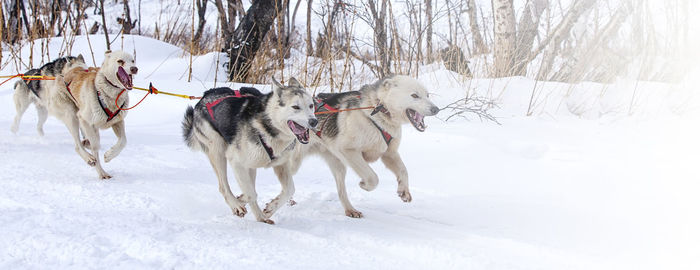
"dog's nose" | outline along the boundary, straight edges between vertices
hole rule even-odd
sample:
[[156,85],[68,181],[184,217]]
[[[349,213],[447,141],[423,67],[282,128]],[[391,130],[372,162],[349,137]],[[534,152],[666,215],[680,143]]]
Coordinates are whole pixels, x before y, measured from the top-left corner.
[[433,115],[437,114],[440,110],[437,106],[432,106],[430,110]]
[[310,118],[308,122],[311,127],[314,128],[317,126],[318,122],[319,121],[315,118]]
[[130,68],[130,70],[132,74],[136,74],[138,72],[138,68],[134,66]]

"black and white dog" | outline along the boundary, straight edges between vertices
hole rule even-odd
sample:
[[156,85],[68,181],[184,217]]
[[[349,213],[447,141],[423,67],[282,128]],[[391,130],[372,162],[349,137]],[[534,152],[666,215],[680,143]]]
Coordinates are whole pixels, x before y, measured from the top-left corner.
[[[219,181],[219,190],[234,214],[243,217],[247,212],[244,204],[249,203],[253,213],[258,221],[274,224],[270,218],[283,204],[289,200],[294,192],[292,176],[298,167],[291,169],[290,157],[296,156],[300,157],[301,145],[310,142],[309,128],[314,128],[318,122],[314,114],[314,103],[312,98],[297,80],[292,78],[287,86],[281,85],[273,79],[274,84],[272,93],[263,94],[255,88],[242,88],[238,91],[227,88],[217,88],[208,90],[194,108],[190,107],[186,111],[183,123],[183,134],[185,142],[191,149],[204,152],[209,159]],[[282,186],[282,192],[262,209],[258,206],[255,185],[256,169],[264,167],[272,167]],[[239,197],[234,196],[230,189],[227,177],[227,160],[231,166],[243,194]]]
[[[47,119],[48,113],[47,105],[49,92],[55,85],[56,80],[28,80],[30,81],[19,80],[14,84],[15,91],[13,97],[16,109],[16,115],[10,130],[15,134],[18,130],[20,121],[24,113],[30,104],[34,104],[36,108],[38,115],[37,132],[43,137],[43,125]],[[55,77],[60,76],[75,67],[87,68],[82,55],[78,55],[77,57],[69,56],[56,59],[48,63],[37,69],[28,70],[24,75],[39,75]]]

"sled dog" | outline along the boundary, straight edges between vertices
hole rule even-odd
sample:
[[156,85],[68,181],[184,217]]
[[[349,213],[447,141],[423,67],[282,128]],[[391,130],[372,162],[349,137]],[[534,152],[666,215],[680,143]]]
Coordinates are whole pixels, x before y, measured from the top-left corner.
[[[48,113],[47,106],[49,90],[53,88],[55,84],[55,80],[19,80],[14,84],[15,91],[13,95],[16,111],[16,115],[10,131],[17,133],[20,121],[24,113],[30,104],[34,104],[38,115],[37,131],[40,136],[44,136],[43,126],[47,119]],[[69,70],[75,67],[87,68],[82,55],[76,57],[70,56],[59,58],[40,67],[41,68],[28,70],[24,75],[36,75],[56,77],[65,73]]]
[[[76,152],[91,166],[95,167],[100,179],[108,179],[112,177],[102,167],[99,154],[100,144],[100,129],[112,128],[118,139],[116,144],[104,153],[104,162],[109,162],[121,152],[127,143],[125,132],[124,120],[127,113],[122,108],[128,107],[129,101],[128,93],[118,94],[133,88],[133,77],[138,71],[133,56],[122,51],[106,52],[102,67],[85,69],[80,67],[72,68],[63,76],[59,76],[53,92],[50,96],[48,112],[65,123],[74,140]],[[78,131],[83,131],[86,141],[81,143]]]
[[[309,128],[315,127],[318,121],[314,114],[314,103],[312,98],[295,78],[291,78],[287,87],[274,80],[273,92],[263,94],[255,88],[242,87],[239,91],[224,87],[211,89],[205,92],[201,100],[194,107],[188,107],[183,120],[183,136],[186,143],[191,149],[204,152],[209,159],[218,179],[219,189],[228,205],[236,216],[243,217],[247,212],[244,204],[248,203],[257,221],[274,224],[270,217],[294,194],[293,173],[289,163],[291,155],[300,156],[301,144],[308,144],[310,137]],[[256,168],[272,167],[282,187],[281,193],[261,210],[258,204],[255,186]],[[234,196],[230,189],[227,177],[227,160],[231,167],[243,194],[238,197]]]
[[[329,166],[335,178],[339,197],[348,217],[362,217],[362,213],[354,208],[348,200],[345,184],[346,166],[351,167],[361,178],[360,187],[368,191],[375,189],[378,183],[378,176],[368,164],[381,159],[385,166],[396,175],[398,183],[397,195],[405,202],[410,202],[412,197],[409,191],[408,172],[398,152],[402,133],[401,125],[409,123],[422,133],[426,128],[423,117],[436,115],[440,110],[430,100],[426,88],[413,78],[400,75],[395,75],[364,86],[358,91],[353,91],[337,94],[319,94],[316,100],[316,112],[332,112],[317,114],[319,122],[315,132],[324,148],[321,155]],[[331,111],[352,109],[371,108],[336,112]],[[333,154],[328,155],[325,150]],[[304,153],[313,153],[313,150]]]

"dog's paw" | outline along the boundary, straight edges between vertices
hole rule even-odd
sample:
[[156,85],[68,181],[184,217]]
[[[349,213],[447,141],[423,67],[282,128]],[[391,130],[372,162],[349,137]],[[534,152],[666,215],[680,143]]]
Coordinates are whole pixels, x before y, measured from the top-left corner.
[[265,220],[261,220],[259,221],[267,224],[273,225],[276,223],[273,220],[269,219],[263,219]]
[[93,155],[89,154],[88,155],[86,161],[87,164],[92,167],[96,166],[97,160]]
[[104,159],[106,163],[110,162],[114,157],[116,157],[113,153],[113,151],[109,150],[104,154]]
[[403,202],[407,202],[407,203],[412,201],[412,197],[409,191],[408,190],[404,191],[401,190],[397,191],[398,196],[402,199]]
[[10,129],[13,134],[16,134],[18,131],[18,126],[13,124]]
[[81,141],[81,145],[85,148],[89,148],[90,146],[90,141],[87,139],[85,139]]
[[293,206],[297,204],[297,202],[295,200],[291,199],[288,201],[289,206]]
[[362,218],[363,216],[363,214],[361,212],[354,209],[350,209],[352,210],[345,210],[345,215],[352,218]]
[[233,214],[237,216],[242,218],[246,215],[247,211],[245,207],[244,206],[240,206],[233,209],[232,210]]
[[44,133],[43,129],[39,128],[38,130],[37,128],[38,135],[42,137],[44,136]]
[[377,186],[377,182],[375,181],[367,181],[363,179],[359,184],[359,186],[363,189],[367,191],[371,191],[375,189]]
[[112,177],[112,176],[106,173],[101,173],[103,174],[99,174],[101,175],[99,176],[101,180],[105,180],[113,178]]

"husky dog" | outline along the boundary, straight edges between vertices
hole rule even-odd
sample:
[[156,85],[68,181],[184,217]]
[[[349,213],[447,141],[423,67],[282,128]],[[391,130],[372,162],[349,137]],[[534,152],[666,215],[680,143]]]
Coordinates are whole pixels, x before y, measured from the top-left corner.
[[[59,76],[53,92],[50,96],[48,109],[49,113],[63,121],[74,139],[76,152],[91,166],[95,167],[100,179],[108,179],[112,177],[105,172],[101,165],[99,153],[100,143],[99,130],[111,127],[118,138],[117,143],[104,154],[105,162],[109,162],[119,154],[126,145],[126,141],[124,119],[127,113],[121,109],[127,107],[129,99],[128,94],[118,95],[122,92],[133,88],[133,77],[138,71],[133,56],[121,51],[110,52],[108,50],[105,54],[105,59],[100,68],[83,69],[79,67],[71,69],[63,76]],[[80,143],[79,130],[84,132],[86,142]],[[92,152],[87,152],[83,145]]]
[[[328,164],[335,178],[340,200],[348,217],[362,217],[362,213],[353,208],[348,199],[345,184],[346,165],[350,166],[361,178],[360,187],[368,191],[375,189],[378,183],[378,176],[371,168],[368,163],[381,159],[385,166],[397,176],[398,186],[397,193],[404,202],[410,202],[412,198],[409,191],[407,170],[398,152],[401,139],[401,124],[410,123],[419,131],[425,131],[424,116],[436,115],[440,110],[429,99],[427,90],[416,80],[407,76],[395,75],[364,86],[360,90],[336,94],[319,94],[317,101],[317,112],[331,111],[331,113],[318,114],[319,124],[316,133],[326,151],[333,155],[320,153]],[[371,111],[366,109],[332,112],[354,108],[375,108]]]
[[[19,80],[14,85],[15,91],[13,97],[17,114],[11,127],[11,131],[15,134],[18,130],[20,121],[24,113],[30,104],[34,104],[38,115],[37,131],[40,136],[44,136],[43,127],[48,115],[47,106],[48,95],[49,89],[53,88],[55,84],[55,80]],[[77,57],[69,56],[56,59],[48,63],[37,69],[32,69],[24,73],[24,75],[38,75],[56,77],[65,73],[69,70],[75,67],[87,68],[82,55],[78,55]]]
[[[194,108],[188,107],[183,120],[183,134],[185,142],[191,149],[204,152],[209,159],[218,179],[220,192],[235,215],[243,217],[247,212],[244,204],[249,203],[257,221],[274,224],[270,217],[294,194],[294,185],[292,179],[293,172],[290,168],[290,156],[299,156],[300,144],[307,144],[310,138],[309,129],[315,127],[318,121],[314,114],[314,103],[311,97],[296,79],[292,78],[286,87],[274,80],[273,91],[264,95],[256,89],[244,87],[239,90],[233,90],[229,88],[216,88],[206,91]],[[257,202],[257,194],[255,190],[256,168],[272,167],[282,186],[281,193],[261,210]],[[233,169],[234,174],[243,194],[237,198],[231,192],[227,178],[227,160]]]

